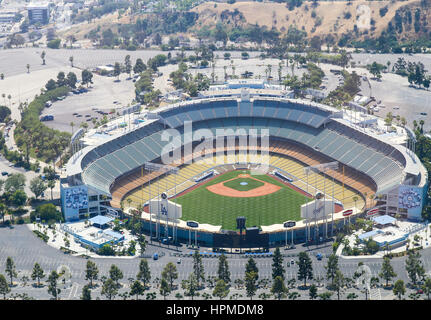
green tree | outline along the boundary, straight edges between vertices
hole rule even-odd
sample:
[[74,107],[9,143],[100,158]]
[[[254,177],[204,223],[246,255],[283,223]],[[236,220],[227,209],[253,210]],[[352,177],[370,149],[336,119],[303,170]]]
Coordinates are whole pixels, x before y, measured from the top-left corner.
[[223,253],[219,258],[218,271],[218,278],[224,281],[224,282],[227,286],[229,284],[231,280],[230,277],[230,273],[227,258]]
[[42,61],[42,65],[45,65],[45,61],[46,53],[45,51],[42,51],[41,56]]
[[159,291],[160,293],[164,298],[165,301],[167,294],[168,296],[171,291],[171,287],[169,285],[168,281],[164,278],[162,278],[160,284],[160,289]]
[[252,257],[250,257],[247,262],[245,272],[247,273],[254,272],[256,277],[256,282],[259,278],[259,271],[255,261]]
[[148,263],[149,262],[145,259],[141,259],[140,262],[139,267],[139,271],[137,275],[137,279],[143,282],[144,287],[148,286],[147,285],[151,279],[151,272]]
[[117,286],[118,287],[120,287],[119,280],[123,279],[123,272],[115,265],[111,265],[111,267],[109,271],[109,278],[113,280]]
[[284,281],[283,277],[277,275],[273,281],[273,284],[271,289],[271,293],[279,300],[284,297],[288,291],[284,283]]
[[60,71],[57,76],[57,86],[60,87],[66,85],[66,76],[64,72],[62,71]]
[[133,72],[136,74],[139,74],[146,70],[146,66],[143,62],[142,59],[138,58],[133,68]]
[[44,182],[39,175],[38,177],[34,177],[30,182],[30,189],[34,194],[36,199],[42,195],[47,188],[47,187]]
[[344,276],[340,270],[337,270],[334,277],[333,284],[333,288],[337,293],[337,297],[339,301],[340,299],[340,294],[343,290],[346,281],[344,277]]
[[14,262],[12,258],[7,256],[6,265],[5,271],[8,276],[9,276],[10,280],[10,286],[14,285],[13,284],[13,278],[17,277],[16,267]]
[[0,218],[2,218],[3,225],[5,222],[5,215],[6,215],[8,211],[8,207],[3,203],[0,203]]
[[47,44],[48,47],[52,49],[58,49],[60,48],[61,40],[59,39],[56,39],[49,41]]
[[352,293],[352,292],[348,294],[346,298],[349,300],[354,300],[358,298],[358,295],[354,293]]
[[88,260],[86,266],[85,275],[85,280],[89,280],[90,282],[90,288],[94,287],[93,286],[93,281],[98,279],[98,277],[99,271],[97,266],[96,263],[90,260]]
[[136,300],[138,300],[140,295],[143,295],[145,291],[145,289],[144,287],[139,280],[137,280],[132,283],[131,288],[130,295],[134,295],[136,296]]
[[284,279],[285,270],[283,266],[283,258],[281,255],[281,253],[279,247],[277,247],[274,252],[273,258],[272,269],[272,277],[274,281],[275,279],[275,278],[279,276],[283,278],[281,279]]
[[325,292],[323,293],[318,295],[319,299],[322,300],[330,300],[333,293],[331,292]]
[[426,278],[423,285],[422,284],[422,288],[424,292],[427,296],[427,299],[430,300],[431,290],[431,279],[430,277],[426,277]]
[[82,293],[80,299],[83,300],[92,300],[91,296],[91,292],[90,287],[88,284],[83,286]]
[[221,300],[226,297],[229,293],[229,288],[225,281],[221,279],[219,279],[216,284],[212,293],[214,297],[218,297]]
[[3,299],[5,300],[6,298],[6,294],[10,292],[11,290],[4,275],[0,274],[0,294],[3,295]]
[[101,292],[101,295],[106,296],[108,300],[110,300],[115,297],[118,293],[118,286],[116,282],[113,279],[109,278],[104,281]]
[[140,252],[142,256],[143,255],[146,249],[146,246],[147,242],[144,235],[142,234],[141,233],[138,237],[138,244],[140,248]]
[[58,211],[55,205],[51,203],[47,203],[38,206],[34,214],[31,214],[31,218],[33,222],[36,217],[38,217],[43,221],[49,221],[51,220],[60,221],[62,217],[60,211]]
[[66,83],[69,87],[74,88],[76,88],[77,78],[76,74],[73,72],[69,72],[67,75]]
[[310,258],[306,252],[301,252],[299,253],[298,262],[298,280],[303,280],[304,282],[304,287],[306,287],[306,282],[308,278],[310,280],[313,279],[313,271],[312,262]]
[[193,254],[193,271],[195,275],[199,287],[201,286],[201,282],[204,282],[205,278],[204,266],[203,265],[202,258],[198,251],[196,250]]
[[326,272],[326,276],[328,280],[331,280],[331,284],[334,285],[334,280],[337,270],[339,270],[338,263],[338,258],[335,254],[331,254],[328,259],[328,262],[326,266],[325,265]]
[[33,268],[32,274],[31,276],[33,280],[36,280],[37,278],[37,286],[40,286],[40,280],[44,278],[45,276],[44,271],[41,266],[37,263],[36,262]]
[[52,295],[55,300],[57,300],[59,295],[61,292],[61,291],[58,287],[58,282],[59,276],[56,271],[52,271],[48,278],[48,293]]
[[406,291],[405,287],[404,282],[403,280],[397,280],[394,285],[393,291],[394,295],[396,295],[397,296],[399,300],[401,300],[403,295],[404,295]]
[[413,284],[414,285],[416,285],[419,279],[423,279],[425,275],[425,271],[421,261],[420,258],[421,257],[419,252],[414,253],[410,251],[408,254],[408,257],[406,261],[406,270],[409,277]]
[[82,71],[81,76],[82,80],[81,83],[85,85],[86,84],[88,88],[88,84],[93,83],[92,78],[93,78],[93,74],[88,70],[87,71],[86,69]]
[[174,290],[173,289],[173,281],[178,278],[178,274],[176,266],[171,262],[167,263],[167,264],[162,272],[162,278],[166,279],[169,283],[170,291]]
[[382,266],[381,271],[379,274],[379,277],[386,281],[386,288],[389,284],[389,281],[393,278],[397,276],[397,274],[395,273],[388,257],[384,257]]
[[46,90],[50,91],[55,89],[56,87],[57,89],[57,85],[56,82],[52,79],[50,79],[46,84],[45,86]]
[[117,62],[114,64],[114,68],[113,75],[116,76],[118,81],[119,81],[119,76],[121,73],[121,67],[120,63]]
[[313,284],[313,285],[310,286],[309,291],[309,296],[311,300],[313,300],[317,298],[317,286]]
[[257,289],[257,278],[258,276],[255,271],[245,272],[245,280],[246,294],[248,298],[249,296],[251,301],[253,297],[256,293]]
[[9,198],[12,204],[13,205],[17,207],[21,206],[25,204],[27,200],[27,196],[24,190],[17,190],[11,194]]
[[185,291],[185,295],[188,296],[190,296],[192,300],[197,294],[197,289],[198,291],[199,285],[197,279],[197,278],[194,272],[192,272],[187,280],[183,281],[183,285],[182,286]]
[[4,188],[7,193],[13,193],[18,190],[24,190],[26,179],[23,173],[16,173],[15,174],[11,174],[6,180]]
[[130,58],[130,55],[126,55],[125,60],[125,71],[129,76],[129,77],[131,76],[132,66]]

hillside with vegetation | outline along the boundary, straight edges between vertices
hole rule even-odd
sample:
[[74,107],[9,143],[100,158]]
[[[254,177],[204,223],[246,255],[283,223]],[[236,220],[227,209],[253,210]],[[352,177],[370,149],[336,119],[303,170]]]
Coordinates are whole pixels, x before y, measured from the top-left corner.
[[302,51],[305,46],[319,49],[323,46],[355,47],[386,52],[423,52],[423,47],[431,47],[431,0],[381,1],[318,1],[288,0],[277,2],[236,2],[232,0],[222,3],[210,2],[156,1],[151,2],[152,6],[148,7],[144,2],[134,5],[129,2],[120,1],[108,6],[112,2],[99,0],[103,5],[87,11],[77,12],[73,19],[76,25],[64,32],[60,33],[63,39],[90,40],[97,47],[108,48],[117,47],[132,50],[153,46],[160,46],[164,37],[172,38],[171,45],[165,49],[171,49],[176,46],[183,46],[191,39],[207,40],[213,43],[218,42],[225,46],[228,42],[235,43],[253,42],[258,45],[279,46],[279,42],[298,47]]

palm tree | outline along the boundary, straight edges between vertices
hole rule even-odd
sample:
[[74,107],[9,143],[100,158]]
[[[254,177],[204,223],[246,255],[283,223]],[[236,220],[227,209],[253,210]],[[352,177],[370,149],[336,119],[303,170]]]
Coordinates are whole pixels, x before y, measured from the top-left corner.
[[9,93],[8,97],[9,101],[9,105],[11,108],[11,99],[12,97]]
[[30,69],[30,64],[28,64],[26,65],[27,71],[28,74]]
[[70,122],[70,125],[72,129],[72,136],[74,132],[73,130],[74,126],[74,122],[72,122],[74,121]]
[[45,57],[46,55],[45,51],[42,51],[41,56],[42,61],[43,61],[42,65],[45,65]]
[[291,66],[292,78],[294,75],[294,61],[291,57],[289,60],[289,62]]
[[75,57],[71,56],[70,55],[69,60],[71,64],[72,69],[73,68],[73,64],[74,58]]
[[2,217],[3,223],[4,225],[5,221],[5,216],[7,213],[8,208],[7,207],[4,203],[0,203],[0,216]]
[[272,70],[272,65],[270,64],[269,63],[268,68],[269,76],[267,77],[271,77],[272,75],[271,76]]
[[355,207],[356,209],[356,204],[359,199],[359,197],[357,196],[353,196],[352,199],[355,203]]

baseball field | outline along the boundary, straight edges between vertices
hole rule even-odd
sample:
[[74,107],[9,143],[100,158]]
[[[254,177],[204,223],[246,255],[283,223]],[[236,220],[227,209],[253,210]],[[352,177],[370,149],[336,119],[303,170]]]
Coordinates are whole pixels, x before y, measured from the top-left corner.
[[274,178],[268,175],[252,175],[246,170],[228,172],[217,177],[189,192],[179,197],[174,201],[182,205],[183,220],[191,220],[216,225],[221,225],[223,229],[236,230],[236,216],[246,216],[246,227],[276,224],[289,220],[300,221],[300,206],[309,201],[307,197]]

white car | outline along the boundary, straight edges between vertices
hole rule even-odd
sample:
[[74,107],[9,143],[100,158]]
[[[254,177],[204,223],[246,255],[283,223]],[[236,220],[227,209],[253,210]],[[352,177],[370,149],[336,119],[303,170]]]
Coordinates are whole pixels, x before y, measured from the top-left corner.
[[374,107],[373,110],[375,112],[379,112],[380,111],[379,107]]

